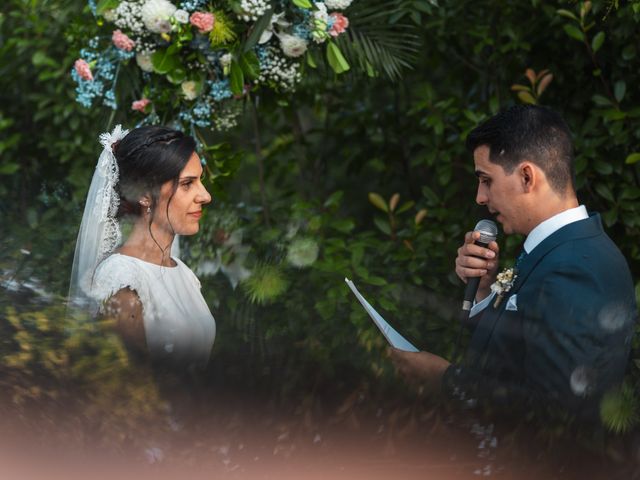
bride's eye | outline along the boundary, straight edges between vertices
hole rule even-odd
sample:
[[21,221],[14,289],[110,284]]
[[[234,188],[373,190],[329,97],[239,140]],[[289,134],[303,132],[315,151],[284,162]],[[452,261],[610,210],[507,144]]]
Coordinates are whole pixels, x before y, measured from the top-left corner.
[[192,183],[192,182],[190,179],[189,181],[183,182],[179,185],[182,187],[186,190],[188,190]]

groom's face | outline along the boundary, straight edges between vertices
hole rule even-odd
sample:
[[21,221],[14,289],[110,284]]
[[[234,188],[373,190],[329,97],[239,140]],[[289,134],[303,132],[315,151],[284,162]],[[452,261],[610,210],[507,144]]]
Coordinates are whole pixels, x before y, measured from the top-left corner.
[[501,166],[490,161],[490,150],[488,146],[482,144],[474,152],[475,173],[479,181],[476,199],[477,204],[485,205],[488,209],[502,225],[504,232],[508,234],[513,233],[525,233],[526,213],[522,203],[522,185],[520,176],[517,167],[512,174],[507,174]]
[[203,169],[198,155],[194,152],[188,162],[180,173],[176,190],[173,192],[174,185],[172,181],[167,182],[161,187],[159,203],[154,221],[170,232],[180,235],[191,235],[197,233],[199,229],[199,222],[202,215],[202,207],[211,201],[211,196],[205,188],[201,180]]

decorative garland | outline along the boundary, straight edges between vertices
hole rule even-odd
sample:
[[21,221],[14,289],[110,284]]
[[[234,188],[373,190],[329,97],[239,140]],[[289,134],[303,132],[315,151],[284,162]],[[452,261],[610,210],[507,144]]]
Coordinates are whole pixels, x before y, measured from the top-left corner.
[[140,117],[139,124],[167,122],[181,123],[185,129],[201,128],[224,130],[234,126],[241,111],[241,99],[254,90],[267,89],[282,94],[293,92],[303,75],[301,67],[304,61],[311,67],[315,67],[314,53],[324,46],[329,66],[338,74],[348,70],[349,66],[334,39],[346,31],[349,24],[347,17],[339,11],[348,8],[353,0],[327,0],[323,1],[297,0],[181,0],[89,0],[89,6],[99,25],[108,34],[95,37],[82,49],[71,73],[77,84],[77,101],[88,108],[99,102],[115,110],[118,106],[116,90],[122,66],[131,65],[142,87],[129,107]]

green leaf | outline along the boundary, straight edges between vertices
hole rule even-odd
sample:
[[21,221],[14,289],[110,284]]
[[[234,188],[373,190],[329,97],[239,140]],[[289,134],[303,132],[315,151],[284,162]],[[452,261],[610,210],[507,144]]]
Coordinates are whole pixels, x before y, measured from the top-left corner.
[[343,233],[350,233],[355,227],[355,222],[350,219],[340,219],[332,222],[331,227]]
[[601,47],[604,42],[605,38],[605,32],[601,31],[593,37],[592,42],[592,49],[594,53],[598,51]]
[[595,189],[598,194],[602,197],[611,202],[615,202],[614,196],[608,186],[602,183],[600,183],[596,185]]
[[625,164],[634,164],[640,161],[640,153],[636,152],[634,152],[627,156],[626,161],[625,159]]
[[342,199],[344,195],[344,193],[342,190],[338,190],[330,195],[324,203],[323,206],[326,208],[334,208],[339,206]]
[[616,223],[618,219],[618,212],[617,208],[614,208],[602,214],[602,218],[604,222],[607,227],[610,227]]
[[242,95],[244,92],[244,75],[243,70],[240,65],[238,61],[234,60],[231,62],[230,73],[230,88],[234,95]]
[[0,165],[0,175],[10,175],[15,173],[19,168],[19,164],[17,163],[11,163],[7,162]]
[[153,66],[155,72],[161,74],[166,74],[177,68],[181,66],[181,64],[178,55],[169,53],[168,50],[163,50],[161,49],[152,54],[151,58]]
[[614,88],[614,95],[617,101],[621,102],[625,95],[626,91],[626,83],[622,80],[620,80],[615,83]]
[[397,210],[396,214],[399,214],[410,209],[411,208],[415,205],[415,202],[413,201],[407,201]]
[[311,9],[313,6],[310,0],[292,0],[294,4],[300,8],[307,9]]
[[185,70],[180,67],[173,70],[168,73],[167,73],[166,77],[169,81],[170,82],[174,84],[179,84],[183,82],[187,79],[187,75]]
[[383,278],[378,276],[371,275],[367,277],[366,282],[369,284],[377,286],[383,286],[387,285],[387,281]]
[[566,33],[572,38],[581,42],[585,40],[584,34],[579,28],[574,25],[570,24],[566,24],[563,28]]
[[601,95],[596,94],[592,96],[592,99],[596,105],[601,106],[611,107],[613,105],[610,99]]
[[640,188],[636,187],[624,187],[619,197],[620,200],[635,200],[639,198],[640,198]]
[[391,229],[389,224],[386,220],[379,217],[375,217],[374,219],[374,223],[381,231],[387,235],[391,235]]
[[374,192],[369,192],[368,197],[369,201],[376,207],[384,212],[388,212],[388,207],[387,203],[382,196]]
[[97,5],[96,10],[97,15],[102,15],[105,11],[110,10],[115,8],[119,5],[120,1],[121,0],[100,0]]
[[523,103],[530,104],[536,104],[536,101],[532,94],[526,91],[521,91],[519,92],[518,93],[518,97]]
[[313,55],[311,52],[312,51],[307,50],[306,55],[306,60],[308,65],[312,68],[317,68],[317,65]]
[[243,46],[242,51],[246,53],[253,49],[259,40],[262,34],[266,28],[270,25],[271,19],[273,13],[273,9],[269,8],[253,25],[251,29],[248,37]]
[[336,43],[332,41],[327,43],[327,48],[326,52],[328,61],[330,65],[337,75],[347,71],[351,68]]
[[565,9],[558,9],[557,12],[560,16],[571,19],[575,21],[578,21],[578,19],[576,15],[570,11]]
[[628,61],[633,59],[636,55],[636,50],[635,45],[631,44],[626,46],[622,50],[621,57],[622,55],[623,60]]
[[597,172],[602,175],[608,175],[612,173],[613,169],[612,165],[601,160],[596,160],[594,163],[594,167]]
[[258,58],[255,52],[249,51],[240,57],[238,61],[243,72],[245,77],[253,80],[259,77],[260,71],[260,66]]
[[41,51],[36,51],[32,56],[32,61],[33,65],[37,67],[44,66],[57,67],[57,62],[47,56],[45,52]]

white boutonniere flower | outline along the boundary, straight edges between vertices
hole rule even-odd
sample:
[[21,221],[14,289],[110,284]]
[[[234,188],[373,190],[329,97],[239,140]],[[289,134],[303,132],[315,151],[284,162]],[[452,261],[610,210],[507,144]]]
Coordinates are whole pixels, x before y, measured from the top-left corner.
[[517,270],[514,268],[507,268],[500,272],[497,276],[496,280],[490,287],[492,292],[496,293],[496,299],[494,302],[494,308],[498,308],[505,294],[509,292],[513,285],[517,277]]

